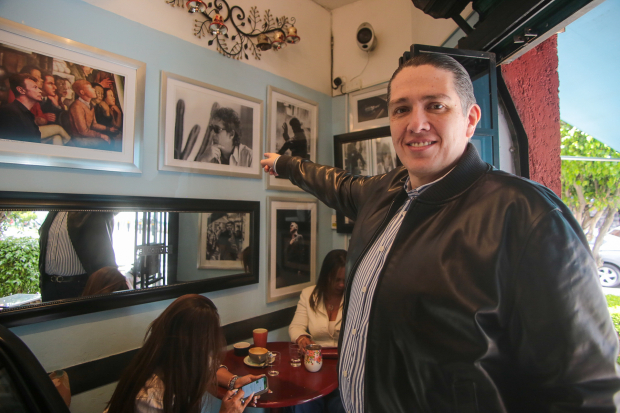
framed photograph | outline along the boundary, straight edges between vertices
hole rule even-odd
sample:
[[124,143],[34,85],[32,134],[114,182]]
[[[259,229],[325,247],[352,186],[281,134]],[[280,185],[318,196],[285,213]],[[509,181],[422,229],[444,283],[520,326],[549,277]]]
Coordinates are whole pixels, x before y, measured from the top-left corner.
[[[387,173],[402,165],[393,147],[389,126],[339,135],[334,136],[335,166],[346,170],[354,175],[372,176]],[[355,222],[337,211],[336,217],[337,233],[351,233]]]
[[350,132],[380,127],[389,125],[389,120],[387,102],[387,82],[379,85],[368,88],[349,94],[349,130]]
[[269,264],[267,302],[271,302],[299,295],[304,288],[315,284],[316,280],[317,207],[317,201],[310,199],[297,199],[268,197]]
[[[312,101],[269,85],[268,92],[268,137],[265,152],[278,153],[282,155],[300,156],[316,162],[318,123],[318,104]],[[266,183],[267,189],[302,191],[285,178],[268,175]]]
[[[0,18],[0,52],[4,72],[0,79],[0,162],[9,163],[139,173],[139,152],[143,131],[145,78],[146,67],[144,63],[79,43]],[[27,116],[17,116],[28,111],[34,115],[34,120]]]
[[263,102],[257,99],[167,72],[162,71],[161,80],[160,149],[159,169],[164,170],[254,178],[262,179],[260,160],[262,157],[262,132]]
[[215,212],[200,213],[200,227],[199,256],[198,269],[229,269],[250,270],[250,232],[252,225],[250,212],[229,212],[219,211]]

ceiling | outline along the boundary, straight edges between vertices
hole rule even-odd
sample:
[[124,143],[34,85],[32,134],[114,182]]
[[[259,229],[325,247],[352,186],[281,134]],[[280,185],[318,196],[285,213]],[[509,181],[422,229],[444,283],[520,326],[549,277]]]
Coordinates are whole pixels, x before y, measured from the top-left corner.
[[560,114],[560,118],[620,152],[620,134],[618,130],[617,118],[620,111],[620,83],[618,71],[620,64],[620,31],[617,26],[620,19],[620,1],[608,0],[566,27],[566,31],[558,35],[558,39]]
[[340,7],[354,2],[359,0],[311,0],[330,11],[332,10]]

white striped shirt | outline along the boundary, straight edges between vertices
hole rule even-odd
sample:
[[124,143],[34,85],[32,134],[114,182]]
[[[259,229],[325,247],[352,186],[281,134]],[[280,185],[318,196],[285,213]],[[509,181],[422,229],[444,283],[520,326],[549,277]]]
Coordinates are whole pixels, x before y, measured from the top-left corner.
[[339,363],[339,384],[343,404],[347,413],[364,413],[364,387],[365,361],[368,326],[372,301],[379,277],[391,247],[406,214],[413,200],[434,183],[442,179],[445,175],[435,181],[409,191],[409,178],[407,178],[404,187],[409,197],[398,210],[383,232],[369,249],[359,264],[350,288],[349,300],[341,349],[341,355]]
[[68,211],[59,211],[55,217],[49,229],[46,253],[45,268],[45,272],[50,275],[72,276],[86,273],[73,246],[68,233],[67,224]]

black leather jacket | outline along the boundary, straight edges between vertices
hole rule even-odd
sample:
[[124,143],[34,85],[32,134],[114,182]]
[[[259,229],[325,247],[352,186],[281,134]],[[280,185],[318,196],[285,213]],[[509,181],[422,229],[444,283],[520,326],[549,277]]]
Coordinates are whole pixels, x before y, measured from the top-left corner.
[[[374,295],[368,331],[365,376],[365,412],[483,412],[615,412],[620,381],[615,362],[619,344],[598,281],[597,269],[584,236],[569,210],[553,192],[539,184],[496,170],[482,161],[471,143],[456,168],[414,200],[391,247]],[[402,167],[378,177],[353,176],[345,171],[282,155],[276,165],[278,173],[356,221],[348,252],[343,332],[353,275],[365,252],[407,197],[403,187],[408,172]]]

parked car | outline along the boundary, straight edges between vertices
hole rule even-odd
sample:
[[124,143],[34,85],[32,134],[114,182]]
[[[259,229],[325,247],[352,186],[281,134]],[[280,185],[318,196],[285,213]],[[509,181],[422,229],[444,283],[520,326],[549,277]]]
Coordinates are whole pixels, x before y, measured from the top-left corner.
[[613,232],[609,232],[605,238],[603,244],[599,250],[599,254],[604,264],[598,269],[600,282],[603,287],[620,287],[620,237],[613,234]]

